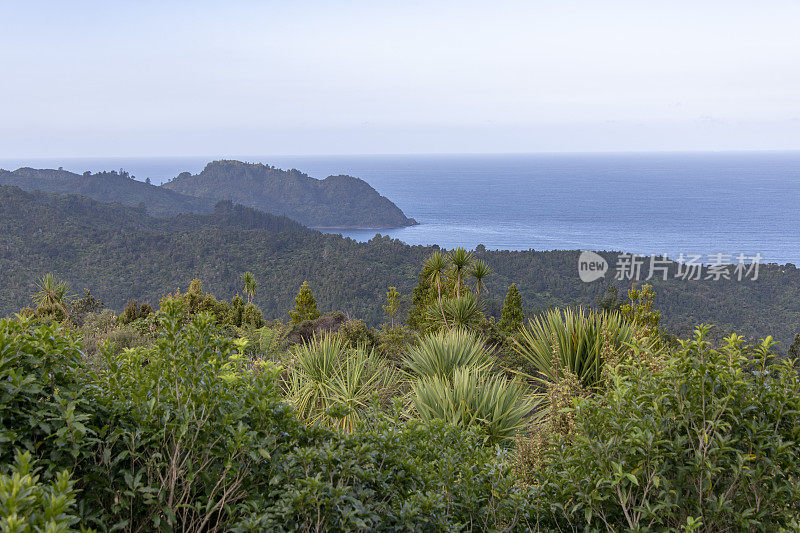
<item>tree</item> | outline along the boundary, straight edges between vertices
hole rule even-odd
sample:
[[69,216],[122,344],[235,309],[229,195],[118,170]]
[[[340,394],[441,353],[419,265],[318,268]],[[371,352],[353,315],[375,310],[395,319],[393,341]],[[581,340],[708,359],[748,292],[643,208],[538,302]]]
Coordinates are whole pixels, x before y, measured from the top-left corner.
[[427,309],[436,301],[436,294],[430,284],[425,267],[418,273],[418,284],[412,291],[412,306],[407,321],[408,326],[413,329],[421,332],[425,330]]
[[448,266],[447,261],[440,251],[435,251],[430,257],[426,263],[425,268],[430,285],[435,288],[437,292],[439,308],[446,325],[447,323],[443,307],[442,296],[442,291]]
[[313,320],[319,317],[320,313],[317,307],[316,302],[307,281],[304,281],[295,299],[295,309],[289,312],[292,323],[296,324],[308,320]]
[[473,256],[472,252],[467,252],[463,247],[459,247],[449,252],[449,258],[453,268],[453,272],[455,279],[455,296],[460,298],[461,294],[460,291],[463,284],[463,280],[464,274],[471,265],[472,264]]
[[597,306],[599,310],[606,313],[615,311],[620,313],[622,304],[617,287],[614,284],[607,286],[602,296],[597,298]]
[[52,318],[59,321],[67,317],[68,313],[67,307],[71,298],[69,294],[69,286],[66,282],[59,280],[51,273],[47,273],[37,284],[38,291],[32,296],[37,305],[36,314],[39,316]]
[[395,286],[391,286],[386,294],[387,300],[387,304],[383,306],[383,309],[390,318],[391,328],[394,329],[394,318],[399,310],[399,302],[400,294]]
[[643,327],[651,333],[657,334],[661,315],[660,312],[653,309],[656,293],[652,285],[648,284],[644,284],[638,289],[634,286],[628,291],[629,303],[621,306],[621,311],[624,317],[634,324]]
[[793,342],[790,347],[788,351],[788,356],[793,359],[797,359],[800,358],[800,333],[796,334]]
[[505,299],[499,326],[503,331],[510,334],[515,332],[521,328],[525,318],[522,308],[522,299],[515,283],[512,283],[509,288]]
[[468,273],[474,280],[474,287],[476,296],[479,296],[485,289],[484,279],[492,274],[492,269],[482,260],[478,260],[469,268]]
[[255,296],[255,294],[258,284],[254,275],[250,271],[246,271],[241,277],[244,284],[244,292],[248,299],[248,303],[252,302],[252,300]]

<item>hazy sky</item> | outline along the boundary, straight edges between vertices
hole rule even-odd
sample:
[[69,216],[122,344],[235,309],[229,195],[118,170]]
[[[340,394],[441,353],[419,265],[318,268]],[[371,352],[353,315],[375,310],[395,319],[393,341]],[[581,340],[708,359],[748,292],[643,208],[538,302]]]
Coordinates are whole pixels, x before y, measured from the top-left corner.
[[800,0],[482,1],[226,1],[8,1],[0,3],[0,157],[126,156],[171,155],[593,151],[610,150],[800,149]]

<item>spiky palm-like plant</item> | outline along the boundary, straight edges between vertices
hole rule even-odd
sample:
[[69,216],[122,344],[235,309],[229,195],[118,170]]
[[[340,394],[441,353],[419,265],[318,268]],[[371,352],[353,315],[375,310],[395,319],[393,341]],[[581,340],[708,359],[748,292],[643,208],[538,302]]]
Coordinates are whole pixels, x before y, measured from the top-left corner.
[[251,272],[247,271],[241,277],[242,281],[244,285],[244,292],[248,298],[248,302],[252,302],[252,300],[255,296],[256,288],[257,290],[258,283],[254,276]]
[[438,302],[443,319],[447,322],[442,306],[442,292],[445,282],[446,274],[448,267],[448,262],[443,254],[439,251],[435,251],[426,262],[424,269],[426,277],[429,283],[437,290]]
[[478,260],[468,269],[468,273],[474,280],[474,286],[475,294],[478,296],[485,291],[485,284],[484,280],[492,274],[492,269],[482,260]]
[[413,384],[412,395],[412,403],[421,419],[427,421],[438,419],[462,427],[477,428],[485,434],[488,444],[509,442],[524,425],[527,417],[535,407],[534,403],[527,395],[525,386],[516,381],[510,381],[501,376],[488,377],[476,369],[469,367],[456,368],[450,378],[438,376],[429,377],[418,380]]
[[304,344],[295,351],[296,365],[289,371],[289,396],[300,416],[312,422],[318,422],[350,433],[355,428],[374,399],[385,395],[395,381],[385,362],[371,351],[359,346],[354,350],[347,349],[342,339],[333,334]]
[[482,308],[482,304],[473,293],[469,292],[459,297],[444,300],[441,309],[441,317],[434,308],[428,310],[428,319],[431,323],[442,325],[446,328],[460,329],[470,329],[477,323],[481,316]]
[[46,273],[37,284],[38,291],[33,296],[34,301],[40,306],[63,306],[68,298],[69,286],[66,282],[59,280],[51,273]]
[[462,247],[458,247],[451,251],[448,256],[452,266],[455,285],[455,297],[461,297],[461,288],[463,285],[464,276],[468,268],[472,265],[473,257],[473,253],[467,251]]
[[601,382],[604,350],[618,350],[633,339],[633,328],[617,313],[600,313],[593,311],[586,312],[582,309],[574,310],[552,310],[541,316],[535,318],[521,329],[514,348],[535,370],[534,374],[526,376],[544,386],[557,381],[560,372],[567,371],[576,376],[583,388],[589,390],[597,387]]
[[403,366],[406,372],[415,378],[437,377],[450,378],[457,368],[471,368],[482,373],[492,367],[493,357],[484,344],[472,333],[461,329],[449,330],[421,337],[418,344],[409,348],[403,360]]

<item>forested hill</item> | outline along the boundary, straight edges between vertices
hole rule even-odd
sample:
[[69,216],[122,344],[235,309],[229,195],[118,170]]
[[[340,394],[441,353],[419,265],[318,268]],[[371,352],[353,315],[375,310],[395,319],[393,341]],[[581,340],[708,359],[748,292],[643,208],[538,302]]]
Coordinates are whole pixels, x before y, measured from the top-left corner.
[[284,171],[269,165],[243,163],[238,161],[225,160],[211,162],[197,176],[185,172],[161,187],[187,195],[225,200],[257,208],[270,213],[283,214],[308,226],[314,227],[345,228],[359,227],[372,228],[386,228],[413,225],[415,221],[405,216],[397,206],[362,180],[351,176],[330,176],[322,180],[315,179],[297,170]]
[[125,171],[111,171],[92,174],[87,172],[82,175],[63,170],[21,168],[14,171],[0,170],[0,185],[16,186],[28,191],[39,191],[63,194],[77,194],[103,202],[115,202],[123,205],[137,207],[143,204],[148,214],[155,216],[169,216],[179,213],[191,212],[198,213],[210,213],[216,201],[206,198],[199,198],[188,196],[134,179]]
[[[0,187],[0,316],[15,312],[29,304],[39,278],[49,271],[68,281],[76,294],[88,288],[108,306],[120,310],[129,298],[155,303],[159,297],[200,277],[209,292],[226,299],[241,291],[240,275],[249,269],[260,283],[255,300],[267,318],[286,318],[300,284],[307,279],[322,310],[340,310],[374,324],[382,321],[382,306],[388,286],[396,286],[404,296],[405,312],[422,263],[435,248],[409,245],[384,237],[363,243],[306,229],[290,220],[226,203],[219,204],[214,214],[182,215],[167,219],[152,218],[141,209],[103,204],[86,198],[25,192],[15,187]],[[736,331],[752,339],[773,334],[787,348],[800,328],[800,270],[792,266],[762,265],[758,281],[652,281],[657,291],[656,307],[663,312],[662,324],[671,332],[685,336],[697,323],[716,324],[718,332]],[[606,287],[602,281],[582,283],[577,276],[577,251],[487,251],[480,248],[475,253],[496,271],[488,280],[487,312],[497,315],[509,284],[516,282],[528,313],[553,306],[594,305]]]

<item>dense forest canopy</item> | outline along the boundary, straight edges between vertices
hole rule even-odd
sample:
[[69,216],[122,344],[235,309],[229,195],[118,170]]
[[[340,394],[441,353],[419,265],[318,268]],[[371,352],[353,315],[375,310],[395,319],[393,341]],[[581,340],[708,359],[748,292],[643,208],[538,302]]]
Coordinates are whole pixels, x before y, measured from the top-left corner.
[[[307,229],[288,219],[223,202],[210,214],[186,214],[168,218],[151,218],[144,209],[105,204],[82,197],[28,193],[13,187],[0,187],[0,266],[3,294],[0,313],[10,314],[29,304],[38,279],[46,272],[56,273],[78,291],[88,288],[110,308],[121,309],[130,298],[153,304],[163,295],[199,277],[210,292],[228,299],[242,292],[240,275],[251,271],[260,284],[254,300],[268,318],[286,318],[301,284],[308,280],[321,311],[340,310],[374,325],[381,321],[387,288],[396,287],[400,294],[398,320],[405,320],[410,309],[412,289],[418,284],[420,265],[437,247],[410,246],[383,236],[364,243]],[[716,336],[735,330],[751,339],[771,335],[781,342],[777,350],[786,352],[800,325],[800,271],[792,265],[762,265],[758,281],[652,279],[657,295],[656,308],[663,312],[663,327],[677,335],[687,335],[698,323],[714,323]],[[508,287],[516,282],[526,315],[556,307],[594,306],[607,295],[607,281],[581,282],[577,273],[578,251],[491,251],[479,246],[474,255],[492,267],[493,273],[485,279],[485,313],[499,318]],[[631,284],[616,281],[619,295],[624,295]]]
[[230,200],[271,213],[283,214],[310,227],[353,227],[386,228],[413,225],[415,221],[406,217],[400,209],[388,199],[382,196],[363,180],[350,176],[330,176],[322,180],[315,179],[295,169],[285,171],[269,165],[244,163],[237,161],[223,160],[211,162],[197,175],[183,173],[161,187],[191,196]]

